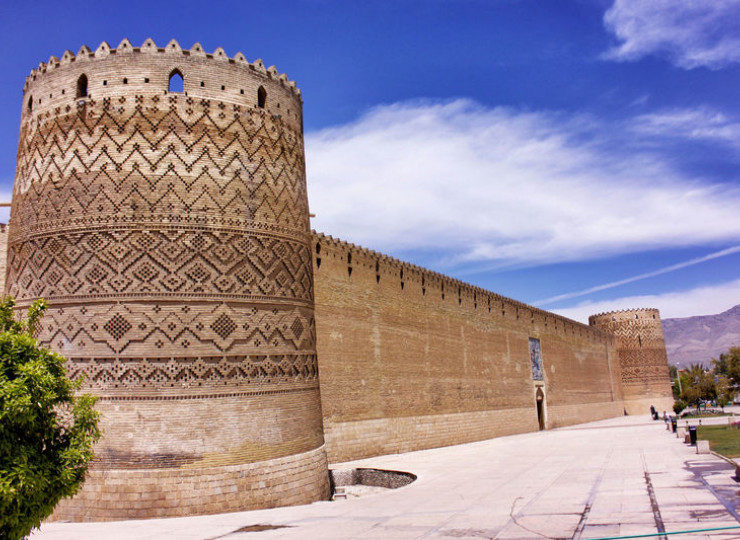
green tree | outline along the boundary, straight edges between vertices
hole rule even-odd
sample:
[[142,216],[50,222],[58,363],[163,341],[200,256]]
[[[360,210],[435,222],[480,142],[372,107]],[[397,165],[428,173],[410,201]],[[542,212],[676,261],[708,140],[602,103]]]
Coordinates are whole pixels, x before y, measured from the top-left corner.
[[32,305],[25,320],[16,319],[13,308],[16,303],[10,296],[0,302],[0,538],[17,539],[25,536],[45,518],[51,514],[56,504],[63,498],[74,495],[83,483],[88,464],[93,457],[93,445],[100,437],[98,426],[99,413],[94,409],[95,398],[89,395],[75,396],[81,381],[74,383],[67,378],[64,369],[65,359],[60,355],[41,348],[33,337],[37,325],[47,307],[42,299]]
[[677,365],[669,365],[669,375],[672,382],[672,387],[674,400],[680,399],[681,394],[679,382],[679,371]]
[[725,375],[729,380],[731,385],[740,385],[740,347],[734,346],[729,349],[726,353],[722,353],[718,359],[712,359],[715,374],[720,375]]
[[719,374],[721,375],[715,375],[715,385],[718,404],[724,409],[724,407],[727,403],[732,401],[733,395],[732,385],[728,376]]
[[691,405],[695,405],[698,409],[702,400],[713,400],[718,396],[713,373],[705,371],[704,367],[700,364],[691,364],[688,368],[681,373],[681,386],[682,388],[681,399]]

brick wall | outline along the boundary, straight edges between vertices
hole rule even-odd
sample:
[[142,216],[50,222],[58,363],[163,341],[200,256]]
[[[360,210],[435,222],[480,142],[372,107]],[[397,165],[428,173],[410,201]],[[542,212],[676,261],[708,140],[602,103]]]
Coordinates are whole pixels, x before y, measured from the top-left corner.
[[[330,461],[454,444],[538,429],[535,389],[541,384],[545,397],[545,423],[549,428],[622,414],[622,395],[614,339],[598,330],[466,284],[453,279],[317,233],[313,242],[318,351],[325,433]],[[528,338],[540,339],[544,373],[542,383],[533,381]]]

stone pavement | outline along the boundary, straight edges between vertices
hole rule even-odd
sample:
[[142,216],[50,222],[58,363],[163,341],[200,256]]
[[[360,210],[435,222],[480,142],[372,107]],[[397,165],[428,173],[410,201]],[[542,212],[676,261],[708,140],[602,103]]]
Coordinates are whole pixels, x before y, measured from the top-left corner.
[[[666,430],[663,422],[653,422],[647,415],[614,419],[536,433],[518,435],[452,447],[378,457],[345,464],[336,467],[368,467],[407,471],[418,475],[417,481],[405,487],[356,499],[258,511],[182,518],[101,523],[47,523],[30,538],[34,540],[85,539],[199,539],[224,540],[278,538],[324,539],[411,538],[583,539],[652,534],[649,538],[690,540],[703,539],[740,539],[740,485],[731,478],[733,467],[711,454],[698,454]],[[732,529],[659,536],[658,531],[673,532],[736,527]]]

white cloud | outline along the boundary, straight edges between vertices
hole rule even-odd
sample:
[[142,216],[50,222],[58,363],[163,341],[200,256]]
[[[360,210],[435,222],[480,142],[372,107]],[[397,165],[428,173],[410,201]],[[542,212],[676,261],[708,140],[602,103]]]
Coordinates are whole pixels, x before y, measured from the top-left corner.
[[740,147],[740,123],[728,117],[723,113],[707,107],[700,107],[691,109],[677,109],[663,110],[635,117],[630,126],[636,133],[653,137],[665,137],[712,141],[724,143],[734,147]]
[[618,38],[619,45],[609,50],[604,56],[609,59],[620,61],[633,61],[652,54],[667,55],[675,65],[687,69],[703,66],[715,69],[740,61],[740,37],[737,31],[737,26],[740,19],[740,0],[616,0],[604,15],[604,26]]
[[[10,186],[10,188],[6,188],[0,189],[0,202],[4,203],[8,203],[12,201],[12,189],[13,181],[7,182],[0,182],[0,186]],[[10,216],[10,207],[0,207],[0,223],[8,223]]]
[[397,254],[405,249],[431,249],[454,262],[485,262],[495,265],[528,264],[591,259],[601,256],[667,247],[691,246],[716,242],[729,243],[740,239],[740,190],[684,177],[656,155],[621,150],[608,133],[609,129],[590,117],[483,107],[465,99],[446,103],[415,102],[384,106],[374,109],[354,123],[306,134],[309,195],[316,229],[372,248]]
[[634,296],[596,301],[584,301],[573,307],[550,310],[556,313],[582,322],[587,323],[589,315],[623,309],[646,308],[656,308],[660,310],[661,318],[687,317],[720,313],[740,303],[740,279],[738,280],[686,290],[653,295]]

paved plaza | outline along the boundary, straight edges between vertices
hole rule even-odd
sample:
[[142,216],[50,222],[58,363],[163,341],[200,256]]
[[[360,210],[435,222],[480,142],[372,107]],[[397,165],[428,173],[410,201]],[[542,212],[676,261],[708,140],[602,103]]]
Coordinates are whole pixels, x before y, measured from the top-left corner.
[[682,539],[740,539],[740,485],[733,480],[734,467],[712,454],[700,454],[646,415],[619,418],[547,431],[506,437],[470,444],[373,458],[334,466],[335,468],[368,467],[413,472],[419,479],[403,488],[335,502],[322,502],[304,506],[185,518],[99,523],[48,523],[30,537],[34,540],[198,539],[223,540],[275,538],[328,539],[413,538],[584,539],[650,535],[645,538]]

